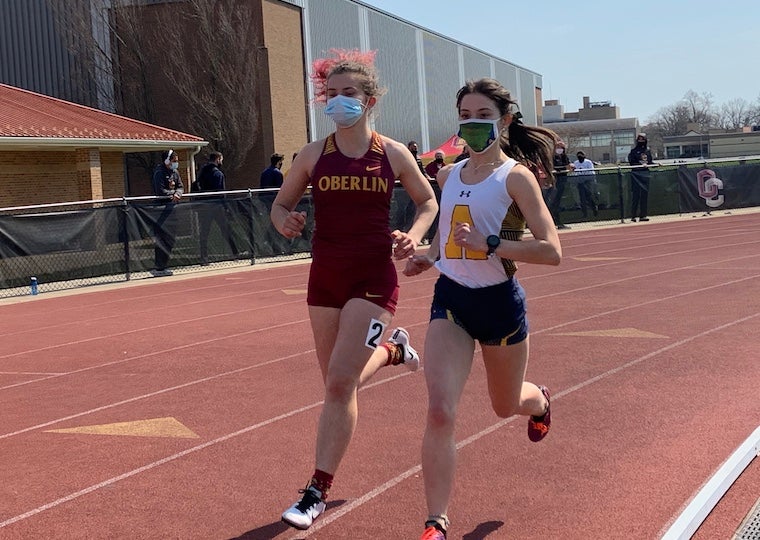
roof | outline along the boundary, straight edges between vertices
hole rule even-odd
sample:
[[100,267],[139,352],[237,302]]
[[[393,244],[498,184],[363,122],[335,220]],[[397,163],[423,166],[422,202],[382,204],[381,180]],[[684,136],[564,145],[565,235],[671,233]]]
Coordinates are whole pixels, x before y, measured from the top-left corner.
[[556,131],[567,131],[571,130],[581,132],[610,131],[614,131],[638,128],[638,119],[634,117],[629,118],[605,119],[594,120],[572,121],[544,122],[543,127]]
[[434,159],[435,153],[439,151],[443,152],[444,157],[455,157],[461,154],[464,148],[465,141],[455,134],[446,141],[437,147],[419,156],[422,160],[429,159]]
[[15,148],[53,149],[83,147],[104,147],[127,151],[144,151],[159,147],[163,148],[170,144],[178,148],[205,146],[206,142],[199,137],[36,93],[0,83],[0,108],[3,112],[0,118],[0,148]]
[[718,140],[738,140],[760,138],[760,131],[752,132],[741,132],[737,131],[731,132],[720,132],[714,131],[710,133],[701,134],[695,131],[690,131],[684,135],[664,136],[662,141],[666,144],[673,144],[686,143],[695,144],[698,140],[703,142]]

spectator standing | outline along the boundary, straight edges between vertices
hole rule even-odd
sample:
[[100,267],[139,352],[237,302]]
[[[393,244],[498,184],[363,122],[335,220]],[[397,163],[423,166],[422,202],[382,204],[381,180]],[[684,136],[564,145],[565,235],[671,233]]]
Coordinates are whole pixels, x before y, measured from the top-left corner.
[[[292,155],[290,167],[291,167],[297,156],[298,152],[294,152]],[[283,179],[286,177],[289,172],[290,168],[286,169],[288,170],[283,171]]]
[[284,154],[275,153],[270,156],[270,166],[265,169],[260,176],[260,188],[264,189],[267,188],[279,188],[282,186],[284,177],[281,170],[284,160]]
[[[406,202],[403,207],[402,220],[400,227],[403,231],[408,231],[412,224],[415,218],[417,210],[416,206],[411,198],[405,192],[406,198]],[[419,149],[416,141],[412,140],[407,143],[407,147],[413,157],[422,176],[429,181],[433,179],[428,175],[422,162],[418,155]],[[427,236],[422,241],[426,240]]]
[[445,164],[444,159],[444,155],[442,151],[439,150],[434,153],[434,160],[429,163],[425,168],[426,174],[433,180],[437,178],[437,175],[441,168],[443,168]]
[[566,151],[566,144],[561,139],[556,142],[553,159],[553,165],[555,180],[554,186],[550,186],[545,189],[545,198],[555,225],[559,229],[568,229],[571,228],[563,223],[561,217],[561,203],[562,199],[568,179],[568,174],[573,168]]
[[419,169],[421,173],[427,180],[432,180],[426,171],[421,159],[418,155],[419,151],[417,142],[412,140],[407,143],[407,147],[412,154]]
[[[409,344],[409,336],[404,329],[396,329],[384,344],[382,338],[395,312],[399,294],[398,278],[394,262],[412,256],[438,211],[433,192],[409,151],[403,144],[375,132],[370,127],[370,116],[383,91],[380,87],[371,52],[333,50],[334,57],[314,61],[315,99],[326,102],[325,113],[335,122],[336,130],[323,139],[308,144],[301,150],[273,204],[270,218],[278,231],[288,239],[300,236],[305,227],[306,214],[294,210],[305,192],[311,185],[315,222],[307,301],[317,357],[325,386],[325,396],[317,430],[315,469],[299,500],[282,514],[282,521],[298,529],[307,529],[322,512],[335,474],[352,438],[358,415],[357,391],[381,366],[404,363],[412,371],[418,367],[419,357]],[[418,208],[415,221],[407,232],[389,230],[389,220],[393,189],[397,178]]]
[[[283,185],[284,179],[284,175],[281,170],[284,162],[284,155],[279,153],[273,153],[270,157],[270,166],[265,169],[261,174],[260,179],[260,188],[272,190],[275,188],[279,189]],[[291,251],[291,242],[285,240],[274,228],[270,223],[265,232],[265,239],[268,244],[272,255],[285,255]],[[277,194],[277,191],[268,191],[260,194],[260,200],[264,203],[267,214],[271,212],[272,205]],[[293,153],[293,161],[294,163],[297,153]],[[294,167],[292,162],[288,174]]]
[[[217,200],[203,200],[199,202],[199,223],[200,263],[205,266],[209,264],[208,251],[208,240],[212,223],[216,223],[222,236],[228,245],[233,256],[238,256],[238,251],[234,238],[230,221],[231,217],[223,195]],[[219,152],[210,152],[207,163],[200,169],[197,180],[200,192],[221,192],[226,190],[225,176],[220,168],[223,162],[223,154]]]
[[594,195],[596,191],[596,181],[593,162],[586,158],[584,151],[578,151],[576,155],[577,160],[573,162],[572,167],[575,172],[581,210],[583,219],[588,217],[588,208],[591,208],[594,216],[598,216],[598,207]]
[[639,221],[649,221],[648,214],[648,200],[650,181],[650,173],[649,166],[653,165],[652,153],[648,147],[648,140],[645,133],[638,133],[636,140],[636,144],[631,150],[628,156],[629,164],[635,168],[631,170],[631,190],[632,194],[631,207],[631,221],[636,222],[638,215]]
[[[427,174],[431,179],[431,185],[435,194],[437,203],[440,203],[440,199],[441,191],[436,179],[439,171],[445,166],[444,155],[443,151],[437,150],[434,155],[434,160],[429,163],[425,168]],[[437,215],[431,227],[423,239],[423,243],[429,244],[433,239],[438,226],[438,217]]]
[[177,223],[177,218],[174,212],[174,207],[180,200],[184,192],[184,188],[181,177],[178,171],[179,165],[179,156],[172,149],[162,152],[162,162],[155,167],[152,178],[152,185],[155,196],[170,199],[165,204],[160,215],[154,224],[155,248],[154,253],[155,267],[150,273],[155,277],[170,276],[174,273],[168,268],[168,262],[175,243]]

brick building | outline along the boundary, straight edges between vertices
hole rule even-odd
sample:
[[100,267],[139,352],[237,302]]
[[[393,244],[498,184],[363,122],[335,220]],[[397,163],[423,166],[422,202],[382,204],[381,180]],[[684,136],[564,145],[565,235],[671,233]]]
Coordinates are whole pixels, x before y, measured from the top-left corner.
[[[223,149],[228,167],[233,156],[242,163],[235,171],[227,170],[228,189],[257,188],[261,170],[268,165],[270,154],[276,151],[287,156],[285,167],[290,165],[290,156],[305,144],[325,136],[334,127],[313,101],[308,77],[313,59],[325,56],[330,48],[377,50],[376,63],[382,83],[389,91],[380,99],[374,121],[377,130],[399,141],[417,140],[423,152],[445,143],[457,129],[454,96],[465,80],[490,76],[506,85],[518,101],[526,124],[541,124],[542,75],[354,0],[229,0],[225,12],[234,12],[245,31],[225,48],[228,57],[247,60],[237,72],[254,75],[253,88],[213,105],[221,110],[232,104],[255,112],[242,133],[251,144],[244,154]],[[190,20],[180,17],[187,2],[156,0],[114,3],[103,0],[66,0],[68,12],[86,18],[97,47],[85,41],[82,31],[74,36],[77,51],[61,43],[64,30],[46,0],[6,0],[0,3],[0,16],[18,32],[0,33],[0,82],[138,118],[179,131],[197,133],[214,146],[213,133],[186,127],[187,105],[171,82],[174,74],[165,66],[168,53],[162,42],[143,50],[142,69],[131,68],[127,60],[134,46],[113,38],[112,28],[119,28],[119,9],[130,9],[141,32],[164,27],[181,46],[180,62],[204,85],[205,49]],[[84,71],[84,60],[100,50],[108,53],[98,60],[120,67],[124,78],[144,83],[150,98],[150,116],[117,107],[119,96],[133,96],[133,88],[103,85],[96,70]],[[150,39],[137,37],[135,43],[153,43]],[[157,23],[171,16],[169,26]]]
[[4,116],[0,124],[0,208],[81,200],[94,200],[123,197],[128,190],[124,155],[134,152],[159,152],[172,148],[180,155],[180,173],[187,184],[187,179],[195,177],[193,157],[208,143],[198,137],[38,94],[0,83],[0,103]]

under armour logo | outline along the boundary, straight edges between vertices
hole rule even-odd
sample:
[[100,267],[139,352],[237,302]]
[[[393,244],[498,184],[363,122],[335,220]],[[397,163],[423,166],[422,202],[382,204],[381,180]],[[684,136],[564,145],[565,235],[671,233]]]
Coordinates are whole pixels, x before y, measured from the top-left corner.
[[465,197],[469,198],[471,191],[463,191],[465,190],[461,191],[459,196],[461,197]]

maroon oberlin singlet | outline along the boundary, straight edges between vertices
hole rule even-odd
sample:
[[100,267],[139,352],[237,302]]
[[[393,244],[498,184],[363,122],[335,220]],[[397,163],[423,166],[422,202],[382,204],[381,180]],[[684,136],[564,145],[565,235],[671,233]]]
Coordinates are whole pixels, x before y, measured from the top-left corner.
[[313,259],[310,272],[307,299],[309,305],[342,309],[350,299],[360,298],[376,304],[391,313],[395,313],[399,292],[397,272],[392,257],[392,240],[389,224],[390,203],[394,184],[394,176],[381,137],[373,131],[370,147],[365,155],[357,159],[345,157],[336,147],[334,133],[326,139],[322,155],[316,163],[311,180],[315,214],[315,226],[312,248]]
[[376,259],[390,259],[393,244],[389,223],[390,207],[395,179],[394,173],[385,151],[383,142],[379,134],[372,132],[370,147],[364,156],[357,158],[349,158],[342,154],[336,145],[334,132],[326,138],[322,154],[315,165],[311,179],[315,218],[315,226],[312,249],[314,259],[325,257],[358,257]]

